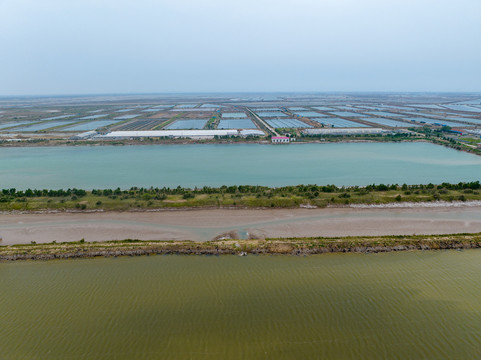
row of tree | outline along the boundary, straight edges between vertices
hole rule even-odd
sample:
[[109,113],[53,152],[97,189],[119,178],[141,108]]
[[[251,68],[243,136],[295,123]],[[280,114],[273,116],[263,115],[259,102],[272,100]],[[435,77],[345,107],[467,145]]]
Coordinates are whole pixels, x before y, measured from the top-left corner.
[[[432,184],[409,185],[405,184],[401,185],[395,184],[374,184],[365,186],[339,187],[335,185],[302,185],[278,187],[270,187],[254,185],[237,185],[216,187],[186,188],[179,186],[175,188],[165,187],[160,188],[154,187],[147,188],[141,187],[132,187],[127,190],[119,189],[95,189],[90,192],[95,196],[119,196],[136,197],[148,194],[152,196],[163,195],[210,194],[227,194],[273,196],[274,195],[292,195],[307,196],[318,193],[376,192],[394,190],[405,191],[428,190],[477,190],[481,189],[480,181],[473,182],[461,182],[456,184],[444,183],[438,185]],[[28,189],[24,191],[13,188],[9,189],[3,189],[0,194],[0,198],[47,197],[68,197],[72,196],[81,197],[86,196],[88,192],[82,189],[36,190]]]

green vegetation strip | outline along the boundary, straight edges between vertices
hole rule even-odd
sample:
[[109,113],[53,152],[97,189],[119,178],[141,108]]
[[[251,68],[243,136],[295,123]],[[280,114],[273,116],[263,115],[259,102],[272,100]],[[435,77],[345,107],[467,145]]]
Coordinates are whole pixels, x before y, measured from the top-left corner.
[[23,260],[44,260],[77,258],[102,257],[134,256],[164,254],[193,255],[223,255],[274,254],[297,255],[309,255],[336,252],[374,253],[381,252],[416,250],[463,249],[481,248],[481,232],[473,234],[423,235],[389,236],[314,238],[258,239],[243,240],[229,239],[206,242],[176,241],[148,241],[130,240],[102,242],[84,242],[86,241],[58,243],[0,246],[0,260],[6,261]]
[[49,210],[68,211],[122,211],[185,208],[292,208],[303,206],[309,207],[344,206],[354,204],[381,204],[411,202],[458,201],[468,201],[481,200],[481,188],[480,181],[464,183],[452,184],[445,183],[437,185],[432,184],[422,185],[370,185],[363,187],[338,187],[334,185],[304,185],[277,187],[253,186],[249,185],[193,188],[143,188],[133,187],[127,190],[118,189],[97,189],[89,191],[79,189],[39,190],[28,189],[24,191],[13,189],[4,189],[0,191],[0,211],[8,212],[15,211],[45,211]]

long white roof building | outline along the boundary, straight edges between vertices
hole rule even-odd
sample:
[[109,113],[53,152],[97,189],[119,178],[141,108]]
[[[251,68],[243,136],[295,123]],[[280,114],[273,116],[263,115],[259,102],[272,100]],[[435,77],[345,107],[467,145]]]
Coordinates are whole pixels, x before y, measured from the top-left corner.
[[237,130],[154,130],[152,131],[115,131],[99,136],[102,138],[128,138],[151,137],[168,137],[191,138],[212,138],[215,136],[238,136],[239,134]]

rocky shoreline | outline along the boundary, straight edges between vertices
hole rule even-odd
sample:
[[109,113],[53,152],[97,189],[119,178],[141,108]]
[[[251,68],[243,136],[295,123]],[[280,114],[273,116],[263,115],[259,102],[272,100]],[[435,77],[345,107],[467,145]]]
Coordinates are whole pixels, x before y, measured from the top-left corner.
[[481,233],[473,234],[427,235],[371,237],[323,238],[295,239],[237,240],[221,240],[203,243],[184,241],[171,242],[161,241],[156,242],[148,241],[129,240],[109,242],[93,242],[35,244],[7,246],[0,247],[0,261],[36,260],[73,259],[103,257],[114,257],[164,255],[280,255],[303,256],[330,253],[362,253],[367,254],[374,253],[421,250],[444,250],[453,249],[457,250],[481,248]]

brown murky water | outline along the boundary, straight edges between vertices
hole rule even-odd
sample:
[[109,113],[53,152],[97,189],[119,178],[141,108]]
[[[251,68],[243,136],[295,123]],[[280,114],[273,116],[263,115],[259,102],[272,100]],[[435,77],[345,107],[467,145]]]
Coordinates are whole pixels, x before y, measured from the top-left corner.
[[272,256],[223,257],[176,256],[37,262],[0,263],[0,359],[302,359],[313,358],[346,359],[473,359],[481,356],[481,250],[392,253],[368,255],[354,254],[336,254],[307,257]]

